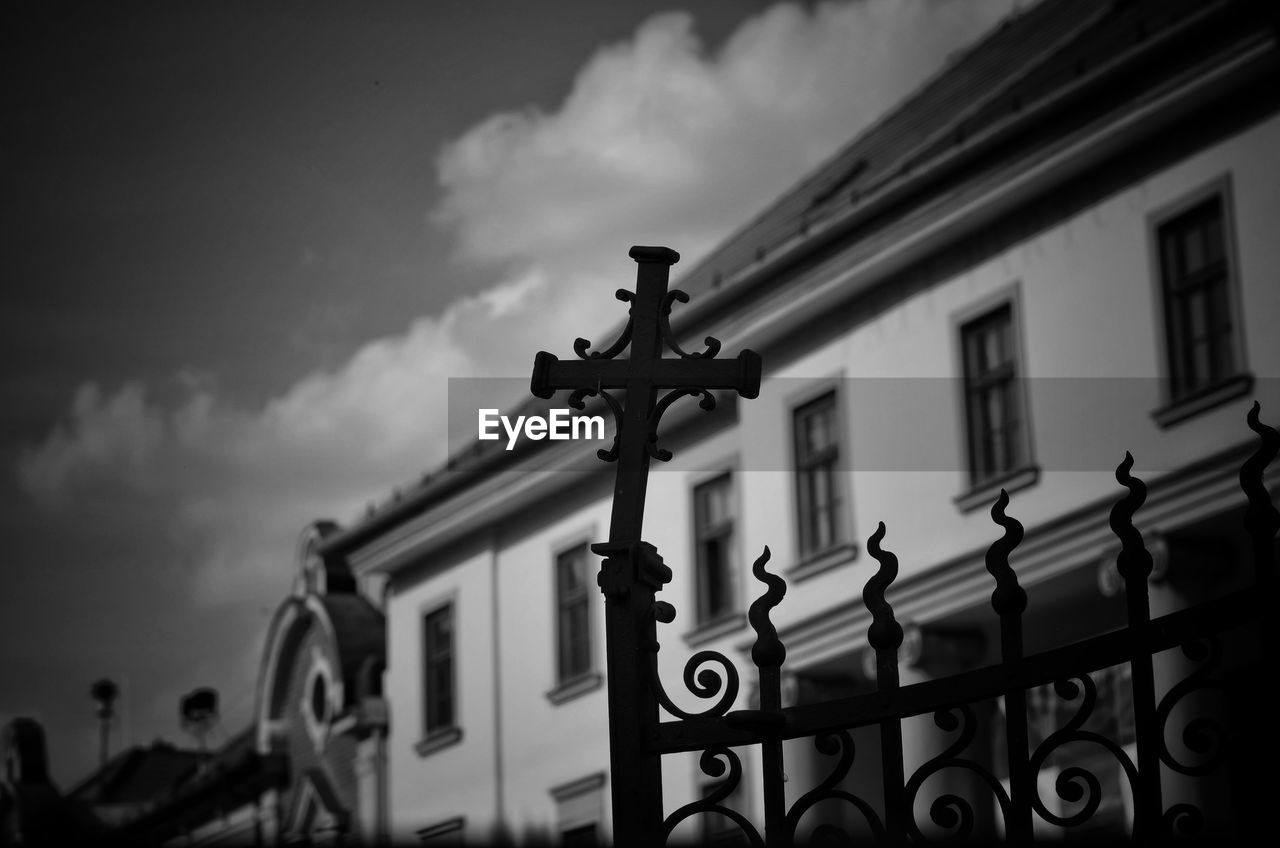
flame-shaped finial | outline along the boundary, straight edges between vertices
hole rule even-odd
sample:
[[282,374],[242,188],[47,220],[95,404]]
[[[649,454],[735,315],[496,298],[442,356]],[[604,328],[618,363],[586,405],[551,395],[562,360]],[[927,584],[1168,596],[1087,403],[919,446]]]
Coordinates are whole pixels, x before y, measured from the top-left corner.
[[1116,469],[1116,480],[1129,489],[1128,494],[1113,506],[1110,516],[1110,526],[1116,536],[1120,538],[1122,545],[1117,564],[1120,574],[1128,581],[1131,577],[1144,580],[1149,576],[1152,570],[1152,559],[1143,542],[1141,534],[1131,521],[1140,507],[1145,503],[1147,488],[1144,482],[1130,473],[1134,463],[1132,455],[1126,450],[1125,458]]
[[1026,609],[1027,597],[1009,563],[1009,556],[1022,540],[1024,535],[1023,524],[1005,513],[1010,497],[1002,487],[998,498],[990,512],[994,522],[1004,528],[1004,535],[990,545],[986,555],[986,569],[996,580],[996,588],[992,594],[992,607],[998,615],[1020,614]]
[[863,594],[864,603],[872,615],[873,621],[868,630],[868,642],[874,650],[895,650],[902,644],[903,630],[894,617],[893,609],[886,599],[885,594],[890,584],[896,579],[898,572],[898,559],[894,554],[881,548],[880,543],[886,532],[885,524],[880,522],[877,529],[868,540],[868,552],[879,562],[879,570],[866,583]]
[[770,611],[779,604],[785,594],[786,584],[782,577],[766,571],[765,566],[772,556],[769,547],[765,546],[762,553],[753,563],[752,572],[755,578],[766,585],[767,590],[750,605],[747,618],[758,636],[752,650],[752,657],[757,667],[780,667],[785,659],[786,651],[770,618]]

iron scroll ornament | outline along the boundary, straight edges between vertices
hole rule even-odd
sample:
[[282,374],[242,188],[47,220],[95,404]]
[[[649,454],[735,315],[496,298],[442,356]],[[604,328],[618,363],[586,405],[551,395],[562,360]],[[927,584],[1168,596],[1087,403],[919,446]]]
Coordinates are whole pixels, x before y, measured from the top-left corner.
[[731,820],[754,848],[765,848],[765,842],[756,828],[743,814],[722,804],[741,783],[742,771],[741,760],[734,751],[724,745],[713,745],[704,750],[699,759],[699,767],[704,774],[710,777],[725,777],[702,798],[679,807],[666,818],[663,824],[663,843],[668,843],[675,828],[686,820],[696,815],[719,814]]
[[[976,760],[961,756],[977,736],[976,720],[970,703],[962,703],[935,711],[934,723],[942,731],[956,734],[956,738],[943,751],[920,766],[906,783],[905,792],[907,810],[913,810],[916,798],[929,778],[947,769],[958,769],[968,771],[979,777],[996,799],[1003,817],[1007,822],[1010,812],[1010,800],[1006,791],[992,772]],[[977,815],[970,800],[956,794],[944,793],[933,800],[929,808],[930,819],[937,825],[951,833],[934,840],[941,842],[964,842],[974,835]],[[921,842],[929,841],[913,815],[907,815],[905,824],[912,839]]]
[[[592,341],[579,336],[572,347],[581,364],[562,363],[555,355],[542,350],[536,354],[530,387],[532,395],[549,400],[559,389],[570,389],[569,406],[580,411],[585,409],[585,398],[598,396],[605,402],[614,420],[614,438],[610,448],[596,451],[601,461],[612,462],[619,460],[624,405],[611,391],[621,390],[638,373],[649,373],[648,385],[665,393],[649,410],[641,426],[646,455],[665,463],[672,458],[671,452],[658,446],[658,428],[664,413],[681,397],[700,397],[699,408],[708,412],[717,408],[713,390],[731,390],[748,399],[758,397],[762,372],[762,360],[758,353],[744,348],[734,360],[714,360],[722,344],[712,336],[704,338],[705,350],[691,353],[680,346],[670,325],[670,315],[674,302],[689,303],[689,295],[679,290],[662,291],[660,300],[648,302],[636,292],[619,289],[614,293],[617,300],[631,304],[626,323],[613,343],[601,350],[592,350]],[[678,254],[663,248],[636,248],[631,251],[633,259],[650,261],[653,250],[661,252],[664,263],[678,261]],[[677,373],[663,363],[686,362],[692,373]],[[613,363],[630,347],[630,360]],[[677,359],[663,359],[662,350],[669,350]],[[586,372],[578,369],[584,362],[592,365]],[[656,346],[656,350],[646,348],[651,340]]]
[[[1118,743],[1102,734],[1084,729],[1085,723],[1092,715],[1097,702],[1097,688],[1091,676],[1083,672],[1054,683],[1053,688],[1058,697],[1067,702],[1079,700],[1078,708],[1065,725],[1047,736],[1031,756],[1031,773],[1038,774],[1050,756],[1056,751],[1071,743],[1087,743],[1099,747],[1111,755],[1122,768],[1131,786],[1136,790],[1139,782],[1138,768]],[[1097,775],[1082,766],[1074,765],[1062,769],[1055,781],[1054,790],[1062,800],[1081,806],[1074,812],[1063,816],[1050,811],[1038,793],[1032,796],[1033,807],[1038,815],[1046,821],[1061,827],[1075,827],[1091,819],[1103,800],[1102,784]]]
[[[1124,544],[1121,566],[1130,608],[1127,639],[1109,632],[1073,645],[1023,656],[1020,624],[1028,600],[1008,559],[1024,537],[1021,523],[1007,515],[1008,495],[1002,492],[991,513],[1004,532],[987,550],[986,565],[994,584],[990,603],[1000,620],[1003,668],[980,668],[958,675],[957,685],[948,689],[922,684],[898,688],[896,675],[903,631],[885,594],[898,575],[897,557],[879,546],[886,533],[882,524],[868,541],[867,550],[880,567],[867,583],[863,601],[872,619],[867,637],[877,656],[876,702],[861,694],[850,698],[839,715],[821,704],[729,711],[739,692],[738,672],[724,656],[707,650],[694,655],[683,669],[686,688],[712,705],[698,714],[675,707],[663,691],[661,705],[681,722],[695,718],[695,725],[654,731],[658,753],[700,752],[701,773],[713,779],[704,796],[660,818],[656,837],[677,838],[676,830],[700,814],[714,816],[754,845],[789,845],[838,833],[824,822],[805,833],[804,825],[831,801],[849,808],[877,843],[950,842],[984,837],[986,823],[976,813],[1004,815],[1003,837],[1011,844],[1032,844],[1034,817],[1062,829],[1096,823],[1109,797],[1104,787],[1114,771],[1139,802],[1145,790],[1149,804],[1134,804],[1133,837],[1141,841],[1204,830],[1208,812],[1187,803],[1159,804],[1160,795],[1143,786],[1159,780],[1161,769],[1196,776],[1224,762],[1225,728],[1207,721],[1178,722],[1193,693],[1222,689],[1222,645],[1210,635],[1234,617],[1233,609],[1254,615],[1254,605],[1215,605],[1201,619],[1184,610],[1152,621],[1145,596],[1150,559],[1133,519],[1145,499],[1146,485],[1131,473],[1134,459],[1127,453],[1115,476],[1127,490],[1111,512],[1111,528]],[[1094,724],[1108,706],[1096,671],[1127,663],[1131,670],[1157,652],[1180,648],[1198,667],[1158,698],[1153,695],[1133,707],[1148,716],[1148,734],[1137,736],[1133,745]],[[851,728],[881,729],[881,749],[905,716],[930,715],[947,736],[943,752],[902,778],[900,737],[894,750],[899,770],[895,783],[890,765],[883,765],[884,805],[867,804],[848,783],[858,754]],[[764,753],[771,744],[812,735],[817,753],[835,761],[816,786],[794,786],[791,805],[770,808],[767,795],[786,779],[779,760],[771,767]],[[1263,552],[1274,557],[1275,514],[1262,477],[1280,442],[1274,430],[1257,424],[1255,407],[1249,421],[1264,443],[1241,470],[1241,487],[1258,506],[1251,531]],[[981,736],[974,718],[979,702],[1004,697],[1009,778],[1006,786],[971,749]],[[757,638],[752,657],[760,671],[781,663],[786,654],[768,617],[786,585],[761,576],[768,549],[752,570],[770,587],[752,608]],[[765,782],[763,816],[746,816],[725,804],[744,779],[745,746],[759,746]],[[1044,737],[1026,734],[1026,694],[1049,688],[1057,696],[1057,728]],[[977,793],[928,795],[931,777],[946,769],[962,769]],[[653,691],[659,692],[656,637],[649,636],[648,670]],[[651,622],[674,621],[673,605],[650,601]],[[1050,764],[1065,765],[1048,785],[1038,779]],[[1177,754],[1168,746],[1180,731],[1186,749]],[[1089,748],[1087,762],[1078,763],[1073,746]],[[933,800],[916,821],[916,800]],[[859,721],[856,711],[864,703],[874,712]],[[946,833],[925,827],[926,813]],[[1144,764],[1143,756],[1157,758],[1154,771]]]

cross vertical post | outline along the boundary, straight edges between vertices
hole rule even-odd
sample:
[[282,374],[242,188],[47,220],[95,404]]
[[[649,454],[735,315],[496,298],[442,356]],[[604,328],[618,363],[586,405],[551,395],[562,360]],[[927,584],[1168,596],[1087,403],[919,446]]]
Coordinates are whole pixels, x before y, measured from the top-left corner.
[[[613,449],[599,452],[602,459],[618,461],[608,542],[592,545],[592,551],[605,557],[597,581],[605,596],[606,649],[614,842],[619,846],[651,846],[664,841],[660,756],[649,743],[659,719],[657,697],[648,677],[656,646],[654,596],[672,576],[654,547],[641,540],[650,459],[669,460],[672,454],[657,447],[657,426],[665,410],[681,396],[701,396],[703,409],[715,408],[711,389],[734,390],[745,399],[758,396],[761,373],[761,357],[746,349],[733,360],[714,360],[720,344],[708,336],[704,352],[687,354],[675,341],[668,322],[673,301],[687,302],[688,296],[677,290],[668,291],[669,268],[680,256],[668,247],[632,247],[629,255],[638,263],[636,291],[618,290],[617,299],[631,303],[628,322],[618,340],[605,351],[589,352],[589,341],[577,338],[574,348],[581,361],[561,361],[547,351],[536,354],[531,393],[547,400],[558,390],[574,390],[569,404],[581,409],[584,397],[600,395],[613,412],[617,428]],[[609,392],[625,390],[625,405]],[[662,357],[664,344],[679,358]],[[628,359],[614,359],[630,344]],[[672,390],[659,399],[659,390]]]

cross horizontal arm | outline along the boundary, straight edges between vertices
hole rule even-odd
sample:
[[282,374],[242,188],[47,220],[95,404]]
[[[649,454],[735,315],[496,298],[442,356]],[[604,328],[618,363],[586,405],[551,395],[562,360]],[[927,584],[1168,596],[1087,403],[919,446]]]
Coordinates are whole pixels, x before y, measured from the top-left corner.
[[718,360],[697,358],[663,359],[640,362],[621,360],[595,361],[562,361],[548,352],[538,352],[531,382],[531,391],[537,397],[548,399],[558,390],[594,387],[605,389],[624,389],[631,380],[641,380],[654,389],[689,388],[734,390],[744,398],[751,399],[758,397],[761,377],[761,357],[753,351],[744,349],[734,360]]

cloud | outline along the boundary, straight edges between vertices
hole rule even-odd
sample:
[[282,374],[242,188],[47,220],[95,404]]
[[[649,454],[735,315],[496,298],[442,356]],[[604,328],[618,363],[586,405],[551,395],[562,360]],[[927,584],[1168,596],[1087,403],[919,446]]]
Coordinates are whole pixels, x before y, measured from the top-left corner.
[[230,404],[209,379],[187,380],[187,397],[176,405],[158,406],[137,383],[110,393],[93,383],[79,388],[65,421],[19,459],[19,477],[26,491],[46,503],[72,509],[84,492],[115,489],[152,496],[167,506],[161,522],[194,565],[205,600],[230,603],[272,590],[304,524],[320,516],[350,519],[370,500],[444,460],[445,418],[440,408],[448,377],[526,374],[536,349],[567,350],[576,335],[602,339],[623,315],[610,293],[634,278],[626,250],[633,243],[669,244],[685,254],[685,267],[934,70],[948,52],[973,39],[1009,9],[1009,0],[864,0],[805,8],[782,4],[747,22],[714,54],[700,45],[689,13],[652,17],[628,41],[602,49],[583,67],[560,108],[495,114],[443,147],[436,162],[443,197],[431,218],[454,236],[460,261],[493,269],[495,284],[433,316],[418,318],[400,335],[370,341],[342,366],[312,373],[269,402],[252,409]]
[[925,78],[949,52],[972,40],[1010,7],[1008,0],[867,0],[819,5],[809,12],[796,5],[778,5],[742,25],[719,51],[710,55],[695,36],[693,16],[683,11],[656,16],[643,25],[632,40],[601,50],[582,70],[565,102],[552,114],[532,109],[492,116],[446,147],[438,159],[438,174],[447,195],[433,217],[456,233],[459,255],[465,260],[500,263],[569,260],[605,243],[615,252],[620,241],[661,241],[695,257],[807,171]]
[[71,404],[70,425],[60,424],[49,435],[38,451],[25,455],[20,459],[19,478],[24,487],[47,505],[57,503],[80,481],[101,474],[109,474],[128,480],[133,487],[146,486],[153,470],[153,459],[164,442],[163,423],[147,402],[144,386],[132,382],[110,397],[105,397],[97,384],[83,384],[76,392]]

